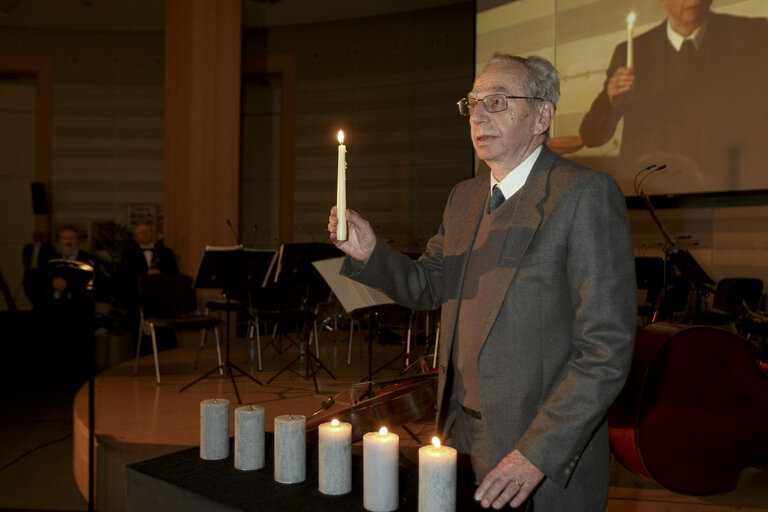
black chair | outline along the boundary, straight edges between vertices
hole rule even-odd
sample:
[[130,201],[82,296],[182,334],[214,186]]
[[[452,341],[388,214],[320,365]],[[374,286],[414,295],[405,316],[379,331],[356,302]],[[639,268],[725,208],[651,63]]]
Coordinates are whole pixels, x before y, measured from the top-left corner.
[[192,286],[194,280],[188,275],[165,275],[159,274],[143,276],[139,282],[140,324],[137,346],[134,374],[138,374],[138,369],[142,336],[146,334],[151,335],[157,384],[161,384],[158,356],[156,332],[157,328],[169,329],[173,331],[196,330],[201,330],[201,338],[200,349],[204,345],[207,333],[210,329],[214,329],[219,366],[222,364],[218,329],[219,320],[215,317],[199,313],[196,293]]
[[[250,299],[248,337],[251,344],[256,340],[257,346],[255,352],[258,358],[258,370],[262,371],[262,353],[270,346],[280,355],[293,346],[300,347],[308,329],[312,329],[315,318],[314,312],[307,308],[302,295],[304,285],[300,283],[281,283],[280,285],[272,284],[265,288],[256,288],[251,291]],[[271,340],[262,346],[261,339],[261,330],[262,326],[271,332]],[[283,341],[289,342],[287,347],[283,346]],[[293,339],[294,335],[298,337],[298,341]]]
[[753,278],[725,278],[718,281],[712,303],[712,308],[703,314],[703,323],[712,324],[725,324],[738,321],[743,314],[748,311],[756,311],[759,306],[764,284],[761,279]]

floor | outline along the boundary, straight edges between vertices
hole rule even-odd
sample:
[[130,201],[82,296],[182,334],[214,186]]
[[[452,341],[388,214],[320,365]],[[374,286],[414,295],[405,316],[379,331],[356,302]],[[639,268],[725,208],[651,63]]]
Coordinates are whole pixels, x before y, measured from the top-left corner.
[[[8,355],[0,364],[0,397],[3,413],[0,422],[0,510],[75,511],[89,510],[82,486],[82,446],[78,447],[87,413],[87,389],[50,373],[51,365],[29,336],[30,328],[23,320],[2,318],[3,339]],[[198,406],[201,398],[228,397],[233,408],[238,405],[232,381],[212,375],[182,391],[178,390],[217,365],[214,343],[208,341],[197,369],[194,365],[197,339],[181,337],[180,348],[160,352],[162,384],[156,385],[151,357],[142,357],[138,376],[134,376],[132,360],[103,369],[96,381],[96,428],[104,447],[129,448],[132,454],[165,452],[199,444]],[[248,344],[244,338],[233,339],[229,360],[261,381],[261,386],[235,371],[235,382],[243,404],[258,403],[267,409],[267,427],[278,413],[322,414],[346,410],[367,391],[368,348],[361,334],[355,334],[351,363],[348,367],[346,330],[321,334],[320,358],[328,368],[317,373],[317,391],[312,378],[307,379],[305,359],[296,360],[298,350],[285,340],[282,355],[273,346],[265,349],[262,372],[248,360]],[[734,492],[701,497],[676,494],[630,472],[614,462],[608,510],[612,512],[668,511],[673,512],[768,511],[768,473],[747,468]],[[373,369],[386,366],[373,377],[376,382],[399,378],[404,363],[400,338],[390,330],[385,337],[375,340]],[[408,431],[397,429],[404,444],[419,444],[431,435],[432,423],[429,419],[408,423]],[[423,343],[413,351],[411,360],[429,361]],[[101,467],[99,477],[107,481],[104,471]]]

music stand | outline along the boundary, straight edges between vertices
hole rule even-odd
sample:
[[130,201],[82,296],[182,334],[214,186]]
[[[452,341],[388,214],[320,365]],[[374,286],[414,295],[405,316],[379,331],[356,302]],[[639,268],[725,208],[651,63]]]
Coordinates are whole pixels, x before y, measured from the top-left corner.
[[345,257],[337,257],[313,262],[314,266],[336,296],[345,312],[349,315],[350,321],[354,323],[354,316],[362,317],[368,313],[368,369],[367,380],[369,384],[369,392],[374,375],[383,370],[399,359],[403,358],[407,360],[410,356],[407,343],[401,353],[377,369],[373,370],[373,335],[375,318],[389,308],[405,309],[395,304],[393,300],[380,291],[355,281],[350,278],[339,274]]
[[[333,244],[312,242],[308,243],[282,244],[274,278],[275,283],[281,282],[306,282],[305,298],[311,297],[313,281],[315,285],[323,283],[311,263],[316,260],[327,258],[329,254],[338,255],[339,251]],[[312,377],[316,391],[319,392],[316,376],[319,371],[324,370],[329,376],[335,380],[335,376],[310,349],[311,337],[314,334],[317,347],[319,334],[313,329],[309,339],[303,347],[299,346],[299,354],[266,382],[270,383],[285,371],[291,371],[306,380]],[[304,376],[292,369],[293,365],[303,357],[305,358]],[[313,361],[317,365],[317,369],[313,367]]]
[[242,404],[235,379],[234,370],[258,384],[263,385],[260,381],[231,362],[230,355],[230,299],[232,290],[239,286],[253,286],[261,283],[266,269],[260,252],[254,251],[244,251],[242,245],[222,247],[207,246],[194,283],[194,288],[220,288],[225,297],[227,317],[225,324],[225,362],[202,375],[180,389],[182,392],[215,372],[225,370],[225,376],[230,378],[238,401]]
[[85,329],[89,333],[90,349],[88,360],[88,493],[87,497],[89,510],[94,510],[95,494],[95,456],[95,385],[96,363],[96,339],[94,333],[94,286],[96,271],[94,267],[86,263],[74,260],[60,259],[50,259],[45,266],[49,280],[58,275],[67,281],[67,288],[72,294],[74,300],[82,307],[81,311],[85,314],[86,324]]

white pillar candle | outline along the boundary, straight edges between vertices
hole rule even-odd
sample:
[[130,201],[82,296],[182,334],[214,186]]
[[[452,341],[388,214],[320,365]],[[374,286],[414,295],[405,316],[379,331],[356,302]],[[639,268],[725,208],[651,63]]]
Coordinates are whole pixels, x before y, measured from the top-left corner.
[[337,184],[337,217],[338,221],[336,235],[337,240],[343,241],[347,240],[346,203],[346,146],[343,144],[344,138],[343,130],[338,132],[338,142],[339,140],[338,153]]
[[351,458],[351,435],[352,431],[351,424],[334,419],[332,422],[323,423],[319,426],[318,463],[318,488],[321,493],[329,495],[338,495],[345,494],[351,491],[352,485]]
[[627,17],[627,49],[626,68],[633,68],[633,32],[634,24],[636,20],[636,16],[634,12],[630,12]]
[[234,461],[235,468],[241,470],[255,470],[264,467],[265,463],[265,408],[258,406],[251,405],[239,407],[235,410],[235,428]]
[[217,460],[226,459],[229,455],[229,401],[225,399],[217,398],[202,400],[200,406],[200,458],[207,460]]
[[370,432],[364,435],[363,440],[364,474],[364,506],[366,510],[373,512],[385,512],[397,510],[399,502],[399,486],[398,475],[399,453],[399,436],[383,428],[376,432]]
[[435,437],[430,445],[419,448],[419,467],[418,512],[450,512],[455,510],[456,504],[456,474],[457,452],[454,448],[440,445],[439,439]]
[[306,477],[306,418],[302,415],[282,415],[276,417],[274,421],[274,478],[276,482],[289,484],[303,482]]

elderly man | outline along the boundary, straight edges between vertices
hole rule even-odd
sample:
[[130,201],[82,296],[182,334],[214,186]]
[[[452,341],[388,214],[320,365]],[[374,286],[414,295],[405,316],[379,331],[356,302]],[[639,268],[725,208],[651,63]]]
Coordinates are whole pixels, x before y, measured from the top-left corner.
[[422,310],[443,307],[438,395],[438,428],[460,452],[470,454],[479,486],[474,497],[485,507],[520,506],[532,497],[537,511],[595,511],[606,507],[609,473],[608,433],[604,414],[624,384],[633,350],[636,308],[633,250],[624,199],[613,178],[559,157],[544,145],[560,93],[556,70],[547,60],[497,54],[476,80],[470,93],[458,103],[461,114],[469,116],[472,141],[478,155],[492,170],[455,186],[449,197],[440,228],[418,261],[413,261],[376,238],[368,221],[348,209],[348,241],[336,240],[336,207],[332,207],[328,225],[331,240],[348,255],[341,272],[359,281],[379,288],[403,306]]

